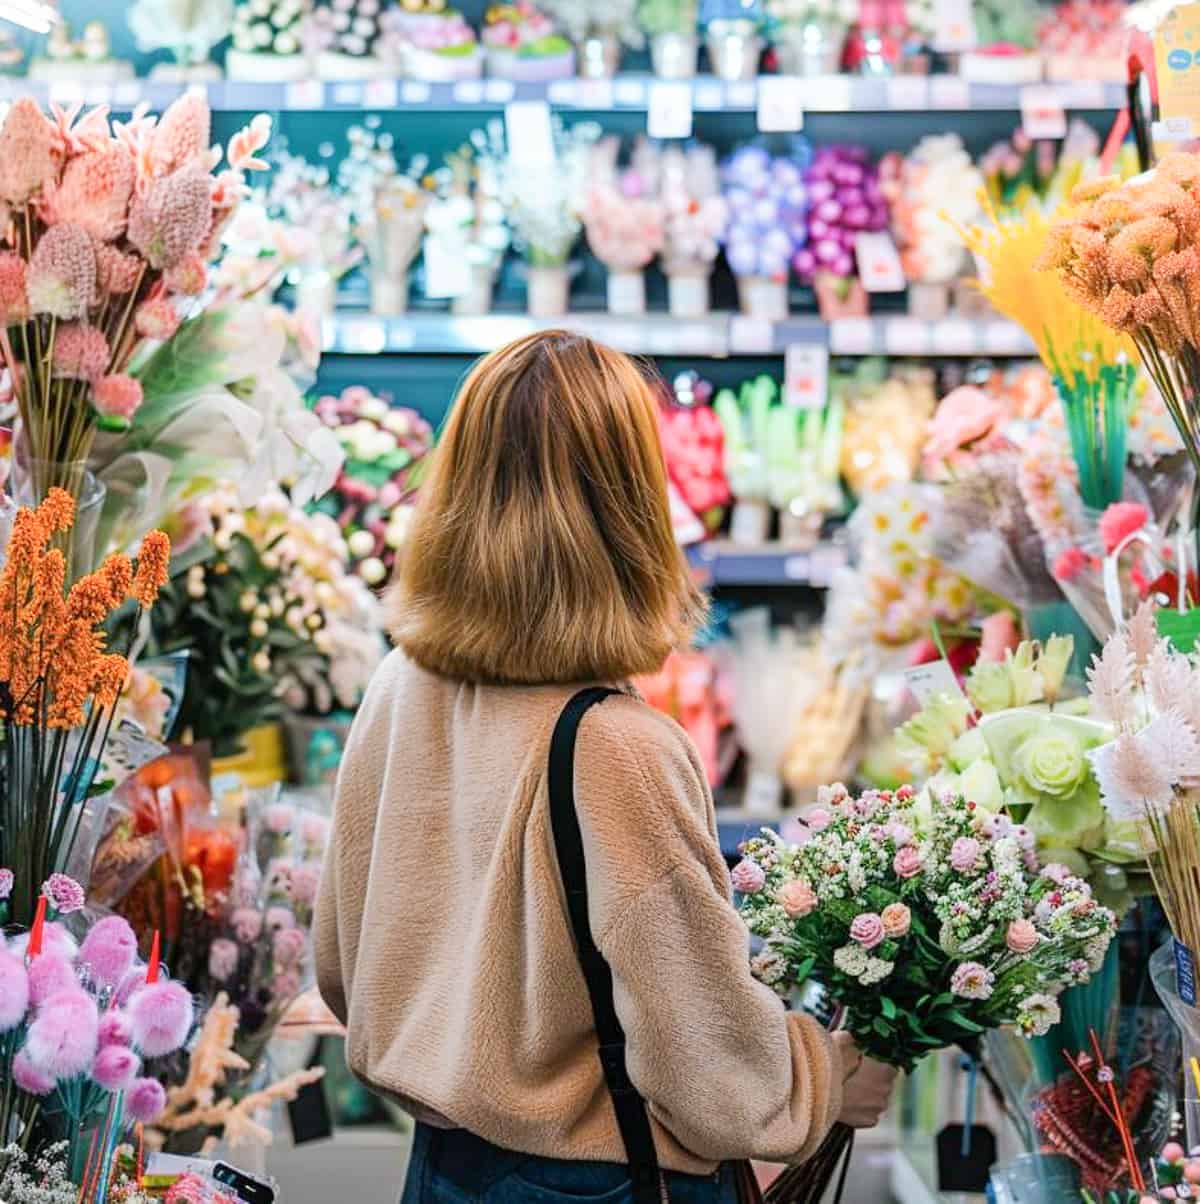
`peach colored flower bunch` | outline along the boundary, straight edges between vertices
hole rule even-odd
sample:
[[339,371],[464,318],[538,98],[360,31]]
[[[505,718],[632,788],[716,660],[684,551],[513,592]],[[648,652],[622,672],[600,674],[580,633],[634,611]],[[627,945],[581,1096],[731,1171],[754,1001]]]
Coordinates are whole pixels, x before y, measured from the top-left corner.
[[[97,428],[121,432],[129,427],[143,396],[131,366],[143,341],[168,341],[180,326],[183,300],[201,294],[223,231],[245,192],[245,173],[266,167],[258,154],[270,135],[270,120],[262,115],[231,139],[226,152],[210,146],[211,117],[205,98],[192,92],[174,101],[157,121],[139,108],[126,123],[110,122],[105,106],[83,114],[79,104],[66,110],[53,103],[47,116],[30,97],[15,101],[0,129],[0,350],[12,379],[31,465],[66,464],[87,459]],[[33,490],[40,497],[55,484],[74,484],[59,470],[34,468]]]

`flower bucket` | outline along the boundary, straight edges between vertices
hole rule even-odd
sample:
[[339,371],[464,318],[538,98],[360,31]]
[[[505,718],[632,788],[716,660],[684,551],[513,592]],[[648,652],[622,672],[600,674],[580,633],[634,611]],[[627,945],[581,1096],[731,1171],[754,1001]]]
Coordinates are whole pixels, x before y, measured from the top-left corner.
[[908,286],[908,312],[911,317],[924,321],[935,321],[944,318],[950,310],[950,289],[947,283],[927,283],[913,282]]
[[625,316],[645,314],[646,310],[646,302],[644,273],[640,271],[632,272],[609,272],[606,284],[608,311],[613,314]]
[[527,282],[527,308],[530,315],[536,317],[558,317],[568,312],[570,279],[567,265],[546,267],[529,267]]
[[466,292],[453,299],[450,312],[458,316],[480,316],[490,312],[492,302],[494,283],[494,273],[490,264],[472,264],[470,272],[470,286]]
[[211,771],[213,779],[225,774],[236,774],[248,789],[256,789],[287,780],[287,761],[281,724],[271,723],[252,728],[244,733],[242,751],[229,756],[212,758]]
[[843,318],[866,317],[869,312],[869,301],[867,292],[857,278],[836,277],[826,274],[819,274],[814,283],[820,315],[826,322]]
[[706,45],[713,74],[723,80],[731,82],[752,80],[756,78],[763,45],[756,23],[745,19],[722,20],[711,21],[707,28]]
[[787,280],[760,276],[743,276],[737,278],[739,302],[742,313],[751,317],[773,321],[780,321],[786,319],[788,312]]
[[773,37],[774,47],[779,66],[779,72],[784,75],[808,77],[837,74],[839,70],[844,33],[833,25],[817,20],[801,22],[785,22]]
[[779,541],[792,550],[803,551],[810,550],[818,544],[825,515],[819,510],[805,509],[795,512],[789,507],[780,511],[780,520]]
[[740,545],[757,547],[765,542],[770,528],[771,510],[769,505],[765,500],[756,497],[737,500],[731,515],[730,537],[732,542]]
[[655,35],[650,41],[650,51],[653,70],[656,77],[666,80],[677,80],[692,79],[696,75],[699,43],[695,34],[689,33],[668,32]]
[[97,544],[97,532],[107,493],[106,486],[88,469],[85,461],[53,462],[29,459],[25,441],[19,431],[14,448],[9,489],[16,506],[35,507],[44,501],[49,488],[59,487],[71,494],[76,506],[74,522],[69,532],[56,536],[53,545],[61,548],[67,563],[67,581],[72,582],[93,570],[100,560]]
[[1164,1006],[1178,1029],[1181,1036],[1184,1089],[1181,1109],[1187,1134],[1186,1148],[1190,1150],[1200,1144],[1200,1092],[1191,1069],[1192,1058],[1200,1058],[1200,1009],[1185,1002],[1178,991],[1173,947],[1169,939],[1151,956],[1149,965],[1151,981]]
[[677,273],[669,275],[667,279],[668,291],[668,308],[671,316],[681,318],[692,318],[708,315],[710,308],[709,275],[706,271],[694,273]]
[[619,67],[621,53],[620,42],[613,33],[593,33],[585,38],[578,48],[578,73],[581,78],[590,79],[606,79],[614,77]]
[[400,277],[393,277],[377,272],[371,274],[370,283],[371,313],[382,316],[399,315],[407,313],[409,297],[409,279],[407,274]]

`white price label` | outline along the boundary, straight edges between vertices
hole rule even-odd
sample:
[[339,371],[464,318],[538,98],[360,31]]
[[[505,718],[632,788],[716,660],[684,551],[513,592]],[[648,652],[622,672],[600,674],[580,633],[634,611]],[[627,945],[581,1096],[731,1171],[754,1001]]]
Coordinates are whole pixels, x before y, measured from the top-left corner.
[[688,81],[667,81],[655,80],[650,85],[647,125],[648,133],[652,138],[665,139],[683,139],[691,136],[693,119],[691,86]]
[[429,298],[440,299],[462,296],[470,290],[472,282],[471,266],[461,247],[453,238],[439,237],[427,237],[424,243],[423,252],[425,279],[425,293]]
[[399,87],[397,81],[390,79],[375,79],[366,81],[361,87],[364,107],[388,109],[397,107],[399,102]]
[[827,587],[832,581],[836,572],[845,567],[846,559],[844,551],[840,547],[820,544],[810,553],[809,582],[816,587]]
[[974,325],[962,319],[945,319],[933,324],[933,352],[937,354],[958,355],[967,355],[975,353],[979,342]]
[[901,292],[907,285],[899,255],[891,235],[887,231],[869,232],[864,231],[856,235],[855,244],[859,278],[867,292]]
[[799,132],[804,126],[803,91],[799,77],[778,75],[774,76],[762,76],[758,83],[757,112],[757,124],[759,131],[766,133],[777,132]]
[[885,79],[885,89],[889,108],[902,111],[925,111],[929,106],[929,83],[925,77],[916,75],[901,75]]
[[324,108],[324,83],[316,79],[305,79],[288,82],[285,91],[285,107],[294,110],[318,110]]
[[1028,86],[1021,89],[1020,98],[1023,131],[1030,139],[1059,139],[1065,137],[1067,132],[1066,111],[1056,88],[1049,86]]
[[546,93],[549,103],[561,106],[572,106],[575,102],[575,85],[577,81],[573,79],[551,80]]
[[614,98],[616,104],[623,107],[640,108],[645,105],[645,86],[642,80],[634,78],[620,78],[615,81],[613,90]]
[[736,315],[730,319],[729,334],[730,351],[736,354],[770,354],[773,349],[774,326],[770,320]]
[[421,81],[407,81],[402,84],[401,91],[401,97],[405,105],[423,105],[429,102],[431,94],[431,88],[428,83]]
[[1193,136],[1193,119],[1188,116],[1175,116],[1153,123],[1152,136],[1155,141],[1162,142],[1177,142],[1190,140]]
[[486,81],[484,91],[487,103],[501,105],[506,104],[513,98],[515,91],[513,81],[501,79],[490,79]]
[[976,44],[976,33],[971,0],[934,0],[933,11],[933,47],[940,52],[959,52],[973,49]]
[[1098,80],[1084,80],[1071,83],[1061,83],[1056,87],[1063,107],[1077,109],[1103,109],[1108,107],[1104,84]]
[[575,82],[574,103],[577,108],[606,111],[614,107],[614,88],[613,81],[609,79],[581,79]]
[[829,350],[826,346],[819,344],[792,344],[787,347],[785,358],[785,403],[796,408],[815,409],[824,407],[827,403]]
[[788,581],[807,582],[810,576],[810,557],[806,554],[799,554],[783,559],[783,575]]
[[364,105],[364,86],[360,83],[343,81],[331,84],[331,99],[333,104],[346,107],[358,107]]
[[514,101],[507,105],[505,111],[506,136],[509,156],[515,163],[544,165],[553,163],[556,159],[550,110],[544,101]]
[[86,83],[84,90],[84,97],[85,103],[91,106],[106,105],[111,105],[113,100],[114,88],[112,84],[108,82]]
[[930,332],[928,323],[920,319],[907,316],[887,319],[884,329],[885,350],[889,355],[904,356],[920,356],[928,353],[930,342]]
[[907,686],[923,706],[942,694],[961,696],[962,690],[950,665],[943,658],[938,660],[909,668],[904,671],[904,678]]
[[968,81],[956,76],[932,76],[929,81],[930,91],[930,106],[935,109],[968,111],[970,107],[970,93]]
[[847,76],[831,75],[815,77],[806,81],[807,107],[812,110],[832,112],[846,112],[854,109],[853,81]]
[[467,105],[476,105],[482,103],[484,96],[484,85],[482,80],[476,79],[459,80],[454,84],[452,93],[455,103]]
[[751,110],[755,108],[756,100],[756,87],[753,81],[734,81],[727,84],[725,96],[725,108],[732,110]]
[[872,354],[875,349],[875,326],[870,318],[841,318],[830,323],[830,341],[832,353],[839,355],[859,355]]
[[721,111],[725,105],[723,88],[720,81],[706,79],[696,81],[694,87],[694,108],[703,111]]

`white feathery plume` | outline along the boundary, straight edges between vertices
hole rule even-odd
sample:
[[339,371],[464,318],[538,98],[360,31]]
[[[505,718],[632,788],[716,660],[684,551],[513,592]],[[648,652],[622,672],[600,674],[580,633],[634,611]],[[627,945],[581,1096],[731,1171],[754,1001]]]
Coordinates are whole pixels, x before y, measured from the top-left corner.
[[1087,673],[1091,698],[1096,711],[1101,718],[1117,725],[1123,725],[1132,717],[1132,683],[1134,663],[1127,639],[1123,632],[1117,631],[1109,637],[1098,656],[1094,657]]
[[1146,690],[1155,709],[1160,713],[1173,709],[1182,709],[1191,691],[1192,679],[1192,666],[1186,657],[1172,648],[1168,641],[1162,640],[1157,643],[1146,666],[1144,678]]
[[1123,733],[1114,740],[1089,754],[1101,791],[1102,805],[1117,822],[1144,820],[1148,816],[1162,816],[1174,801],[1172,782],[1165,766],[1158,761],[1158,750],[1142,739],[1143,734]]
[[1157,764],[1170,779],[1173,785],[1185,779],[1193,778],[1200,774],[1200,740],[1179,710],[1171,708],[1156,717],[1140,732],[1140,738],[1144,746],[1149,748]]
[[1159,643],[1154,603],[1147,599],[1141,602],[1127,624],[1126,631],[1129,646],[1136,665],[1140,667],[1146,664]]

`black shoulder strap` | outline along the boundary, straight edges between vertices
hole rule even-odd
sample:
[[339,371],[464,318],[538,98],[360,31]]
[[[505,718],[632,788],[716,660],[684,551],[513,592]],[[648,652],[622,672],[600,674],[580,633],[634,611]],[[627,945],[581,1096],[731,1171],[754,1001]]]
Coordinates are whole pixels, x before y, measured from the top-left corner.
[[574,800],[574,752],[579,725],[586,711],[618,691],[594,686],[579,692],[568,701],[555,727],[550,746],[548,777],[551,822],[556,852],[581,968],[589,993],[599,1045],[599,1056],[628,1160],[636,1204],[661,1204],[667,1197],[659,1167],[645,1103],[628,1077],[625,1054],[626,1040],[614,1006],[612,972],[592,939],[589,918],[584,849]]

